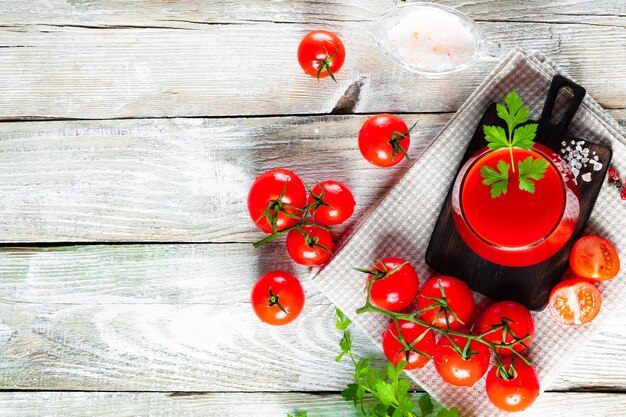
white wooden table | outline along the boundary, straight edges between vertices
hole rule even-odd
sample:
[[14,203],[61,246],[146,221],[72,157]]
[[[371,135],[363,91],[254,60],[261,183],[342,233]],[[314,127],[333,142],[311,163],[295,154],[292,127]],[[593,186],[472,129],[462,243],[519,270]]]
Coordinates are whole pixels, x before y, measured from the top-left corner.
[[[265,272],[283,267],[304,278],[307,271],[292,264],[280,242],[254,251],[249,243],[262,237],[246,216],[246,193],[255,175],[278,165],[298,171],[307,182],[333,177],[350,185],[357,199],[357,210],[348,227],[389,188],[408,166],[378,170],[360,158],[355,135],[368,114],[389,111],[419,122],[410,153],[414,159],[496,63],[487,60],[458,75],[435,79],[419,78],[390,63],[368,40],[365,31],[373,18],[399,1],[385,0],[262,1],[1,0],[0,7],[0,335],[0,416],[285,416],[288,411],[309,410],[310,416],[354,416],[353,408],[337,394],[350,380],[348,364],[334,362],[339,337],[333,326],[333,306],[306,280],[307,304],[302,316],[290,326],[269,329],[254,317],[248,301],[252,283]],[[506,46],[538,49],[557,61],[622,124],[626,125],[626,0],[510,1],[447,1],[439,3],[455,6],[479,21],[491,38]],[[622,314],[578,354],[542,397],[535,414],[543,416],[626,416],[626,319]],[[301,36],[317,27],[336,31],[345,41],[348,57],[336,84],[305,77],[294,55]],[[357,333],[358,354],[381,356],[378,349]]]

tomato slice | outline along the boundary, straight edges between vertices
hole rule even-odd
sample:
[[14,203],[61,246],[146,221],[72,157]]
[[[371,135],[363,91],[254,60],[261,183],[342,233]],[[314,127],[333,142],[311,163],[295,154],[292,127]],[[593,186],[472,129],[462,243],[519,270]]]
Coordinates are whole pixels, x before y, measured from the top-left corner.
[[570,256],[570,265],[574,273],[581,277],[601,281],[612,279],[616,276],[620,268],[620,261],[617,252],[612,244],[599,236],[590,235],[583,237],[576,242],[573,247]]
[[587,323],[594,319],[600,311],[602,300],[600,292],[595,285],[583,279],[575,278],[563,281],[556,286],[551,293],[549,301],[549,308],[552,315],[555,320],[563,324],[570,325],[579,325]]

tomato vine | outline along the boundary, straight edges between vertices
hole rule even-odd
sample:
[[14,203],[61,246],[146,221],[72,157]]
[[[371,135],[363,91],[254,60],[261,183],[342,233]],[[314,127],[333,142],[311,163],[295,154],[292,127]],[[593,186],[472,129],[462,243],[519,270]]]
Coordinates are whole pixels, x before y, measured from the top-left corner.
[[[415,348],[413,343],[406,341],[400,330],[399,320],[409,321],[420,325],[426,328],[425,332],[431,330],[441,335],[450,341],[453,349],[465,359],[469,358],[474,352],[466,348],[472,340],[486,345],[493,353],[495,358],[499,376],[506,380],[515,378],[514,360],[511,361],[511,365],[506,367],[502,359],[502,350],[507,349],[516,357],[523,361],[527,365],[533,364],[529,359],[513,348],[519,344],[527,348],[526,342],[532,338],[531,334],[527,334],[521,337],[517,336],[511,329],[509,325],[511,320],[503,318],[501,323],[492,325],[490,329],[478,334],[466,333],[461,331],[438,327],[418,317],[424,312],[434,307],[430,306],[410,313],[400,313],[391,311],[375,306],[371,300],[372,285],[376,281],[372,279],[368,281],[366,289],[366,298],[365,305],[356,310],[356,314],[371,313],[378,313],[390,318],[398,330],[398,340],[407,352],[414,352],[431,359],[430,355]],[[502,330],[502,343],[492,343],[484,337],[499,330]],[[444,314],[448,314],[449,308],[447,299],[444,297],[438,300],[435,306],[440,307]],[[458,336],[468,339],[465,348],[461,348],[451,336]],[[507,334],[513,338],[512,342],[506,343]],[[364,272],[363,268],[355,268],[358,272]],[[388,276],[395,271],[389,271]]]

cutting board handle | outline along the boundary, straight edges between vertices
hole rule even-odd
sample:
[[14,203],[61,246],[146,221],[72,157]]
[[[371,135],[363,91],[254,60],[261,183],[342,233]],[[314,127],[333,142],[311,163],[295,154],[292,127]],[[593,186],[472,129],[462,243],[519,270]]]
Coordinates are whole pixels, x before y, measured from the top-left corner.
[[[547,144],[551,142],[561,141],[560,140],[573,118],[586,93],[585,89],[571,80],[559,74],[553,77],[542,112],[540,117],[538,130],[542,132],[543,142]],[[553,124],[551,120],[552,115],[558,94],[560,89],[568,86],[573,92],[573,97],[565,111],[562,118],[557,124]]]

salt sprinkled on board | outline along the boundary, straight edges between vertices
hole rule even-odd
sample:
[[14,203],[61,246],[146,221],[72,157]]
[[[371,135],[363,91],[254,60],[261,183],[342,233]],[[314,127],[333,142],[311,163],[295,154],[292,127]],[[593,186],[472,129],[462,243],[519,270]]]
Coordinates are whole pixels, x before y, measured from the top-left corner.
[[470,27],[458,17],[445,11],[434,8],[429,8],[413,12],[400,19],[396,26],[388,30],[388,39],[402,59],[411,65],[424,69],[441,71],[455,68],[472,60],[476,54],[476,42]]
[[599,157],[594,150],[590,156],[590,150],[586,145],[585,141],[576,141],[572,140],[569,145],[564,141],[560,143],[563,147],[561,151],[563,158],[568,164],[576,182],[583,169],[588,172],[581,174],[581,179],[586,182],[590,182],[592,178],[592,171],[600,171],[604,165],[599,161]]

